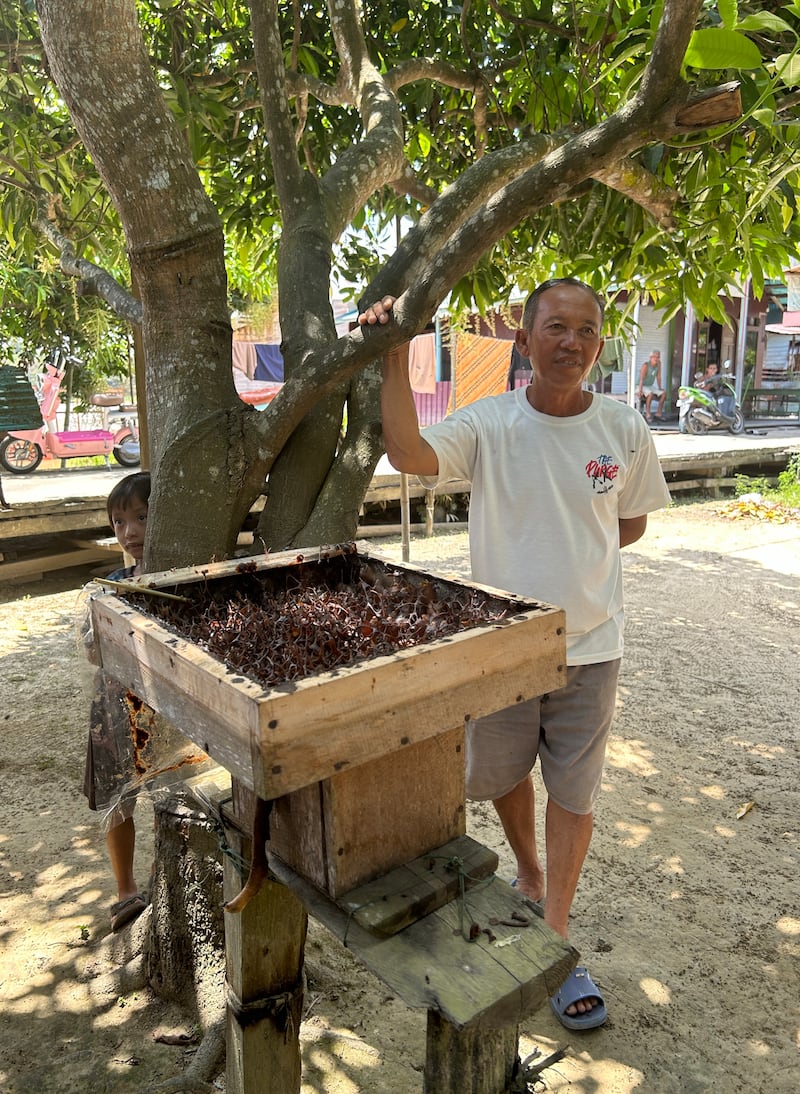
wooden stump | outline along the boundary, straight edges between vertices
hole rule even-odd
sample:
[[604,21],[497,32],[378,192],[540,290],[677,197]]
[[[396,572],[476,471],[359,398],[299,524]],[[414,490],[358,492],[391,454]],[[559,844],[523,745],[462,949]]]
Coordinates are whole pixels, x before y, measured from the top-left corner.
[[466,1029],[458,1030],[437,1011],[429,1010],[427,1020],[426,1058],[424,1076],[424,1094],[507,1094],[519,1069],[518,1046],[518,1026],[495,1029]]

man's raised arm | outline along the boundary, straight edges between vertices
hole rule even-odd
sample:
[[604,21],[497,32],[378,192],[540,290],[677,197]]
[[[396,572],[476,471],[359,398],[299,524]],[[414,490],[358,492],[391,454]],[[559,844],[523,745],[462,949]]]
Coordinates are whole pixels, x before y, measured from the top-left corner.
[[[387,455],[392,465],[399,471],[422,476],[435,477],[438,473],[438,459],[434,450],[421,435],[408,372],[408,342],[386,354],[383,360],[383,380],[381,396],[383,435]],[[390,321],[394,298],[387,296],[358,315],[358,323],[363,326],[386,323]]]

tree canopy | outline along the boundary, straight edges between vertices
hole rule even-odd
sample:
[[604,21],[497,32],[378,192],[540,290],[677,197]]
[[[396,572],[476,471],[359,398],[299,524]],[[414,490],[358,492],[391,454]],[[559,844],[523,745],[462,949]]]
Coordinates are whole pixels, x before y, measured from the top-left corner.
[[[699,312],[722,319],[719,293],[750,275],[756,292],[793,258],[800,238],[797,209],[800,4],[609,0],[580,3],[474,0],[452,5],[435,2],[220,0],[40,0],[3,6],[0,213],[6,248],[38,275],[57,255],[62,270],[130,322],[142,323],[159,519],[159,558],[166,563],[198,557],[230,552],[238,523],[269,472],[270,489],[260,531],[268,547],[320,542],[352,535],[357,507],[380,452],[375,355],[421,329],[448,293],[454,305],[490,308],[546,276],[571,272],[602,290],[648,291],[669,315],[690,300]],[[263,415],[237,405],[230,377],[230,310],[278,291],[287,385]],[[329,298],[334,277],[370,299],[386,291],[402,297],[392,329],[336,340]],[[204,534],[182,520],[163,483],[189,480],[208,517]],[[192,465],[202,450],[207,482],[199,484]],[[343,407],[347,407],[347,435],[340,438]]]

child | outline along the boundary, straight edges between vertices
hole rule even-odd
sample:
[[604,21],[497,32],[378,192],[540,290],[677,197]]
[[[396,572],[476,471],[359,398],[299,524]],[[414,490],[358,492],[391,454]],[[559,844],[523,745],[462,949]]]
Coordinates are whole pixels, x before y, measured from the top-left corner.
[[[99,671],[92,705],[84,784],[84,791],[93,810],[106,808],[128,780],[133,769],[130,721],[124,702],[125,688]],[[116,932],[140,915],[146,907],[146,898],[138,889],[134,875],[135,828],[133,818],[136,794],[124,793],[110,815],[106,838],[107,848],[118,891],[118,899],[111,907],[111,929]],[[141,573],[151,483],[149,472],[139,472],[121,479],[111,491],[107,503],[109,521],[120,545],[134,560],[134,566],[120,569],[109,575],[109,580],[124,580]]]

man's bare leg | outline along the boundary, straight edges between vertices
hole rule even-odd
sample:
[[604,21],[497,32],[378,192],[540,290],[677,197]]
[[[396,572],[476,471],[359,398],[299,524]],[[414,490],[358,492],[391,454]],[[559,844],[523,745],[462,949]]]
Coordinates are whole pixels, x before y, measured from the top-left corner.
[[[549,799],[546,814],[546,840],[547,896],[545,907],[545,921],[566,940],[568,936],[568,918],[582,868],[591,839],[593,828],[593,814],[582,815],[569,812]],[[572,1016],[589,1012],[599,1001],[588,997],[568,1007],[566,1013]]]
[[566,939],[568,935],[568,917],[593,831],[593,814],[581,815],[570,812],[548,799],[546,814],[546,845],[547,885],[546,922]]
[[511,848],[517,860],[517,870],[518,888],[523,894],[536,901],[543,900],[545,889],[545,877],[536,846],[535,813],[535,799],[532,781],[529,775],[511,791],[493,802]]
[[[593,815],[573,814],[549,800],[546,812],[547,886],[544,917],[549,926],[567,939],[569,914],[593,830]],[[542,900],[545,890],[545,875],[537,853],[535,837],[535,797],[532,781],[529,776],[507,794],[493,802],[517,862],[518,889],[536,901]],[[566,1013],[572,1016],[590,1011],[596,1003],[592,998],[568,1006]]]

